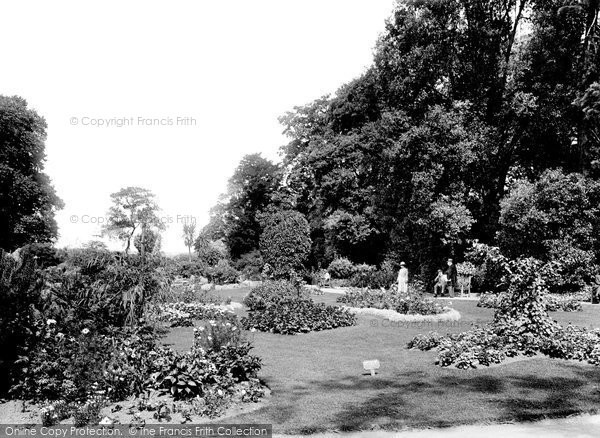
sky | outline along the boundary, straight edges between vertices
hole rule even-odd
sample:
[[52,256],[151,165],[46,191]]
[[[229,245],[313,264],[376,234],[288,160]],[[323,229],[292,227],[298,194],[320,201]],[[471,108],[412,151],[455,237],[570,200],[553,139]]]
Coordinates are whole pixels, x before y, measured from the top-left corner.
[[[343,84],[361,75],[372,62],[373,49],[396,0],[320,0],[70,1],[21,1],[0,3],[2,62],[0,70],[0,95],[20,95],[48,122],[45,170],[66,206],[56,216],[59,227],[58,247],[75,247],[98,238],[110,204],[110,194],[128,186],[140,186],[152,190],[161,209],[160,215],[167,227],[162,238],[162,251],[171,254],[186,252],[181,235],[184,221],[195,221],[200,229],[208,220],[208,211],[226,189],[228,179],[244,155],[258,152],[276,162],[279,148],[287,142],[277,118],[286,112],[336,90]],[[123,248],[118,242],[111,242],[113,249]]]

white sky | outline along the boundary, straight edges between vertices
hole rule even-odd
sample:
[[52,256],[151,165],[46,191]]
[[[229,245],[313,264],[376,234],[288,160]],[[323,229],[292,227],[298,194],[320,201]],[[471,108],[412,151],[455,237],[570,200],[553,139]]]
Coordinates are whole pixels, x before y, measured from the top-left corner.
[[[0,94],[23,96],[48,122],[47,158],[46,169],[66,207],[57,216],[60,234],[58,246],[76,246],[93,239],[100,229],[95,222],[103,218],[110,204],[109,194],[132,184],[153,190],[169,227],[163,235],[163,250],[168,253],[185,252],[180,232],[185,215],[196,218],[199,228],[208,221],[208,210],[226,188],[226,183],[243,154],[258,152],[276,161],[278,148],[286,142],[276,118],[297,105],[302,105],[335,90],[344,83],[360,75],[371,62],[374,44],[394,6],[394,0],[324,0],[68,1],[20,1],[0,3],[0,45],[3,51],[0,72]],[[92,119],[116,119],[128,118],[131,126],[91,127]],[[172,119],[171,126],[143,126],[137,118]],[[177,125],[177,117],[195,118],[196,126]]]

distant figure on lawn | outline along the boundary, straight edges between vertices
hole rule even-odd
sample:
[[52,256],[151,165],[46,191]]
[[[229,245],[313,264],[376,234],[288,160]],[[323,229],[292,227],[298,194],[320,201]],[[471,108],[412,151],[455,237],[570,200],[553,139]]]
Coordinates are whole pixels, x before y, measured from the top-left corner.
[[449,292],[449,297],[454,297],[454,289],[457,284],[457,271],[456,267],[453,262],[453,259],[449,258],[447,262],[447,267],[445,273],[448,282],[447,285]]
[[404,262],[401,262],[397,280],[398,282],[398,292],[400,293],[404,293],[404,294],[408,293],[408,270],[406,267]]
[[[444,294],[448,281],[448,277],[443,272],[440,268],[434,281],[434,297],[440,296]],[[439,292],[438,294],[438,290],[439,288]]]

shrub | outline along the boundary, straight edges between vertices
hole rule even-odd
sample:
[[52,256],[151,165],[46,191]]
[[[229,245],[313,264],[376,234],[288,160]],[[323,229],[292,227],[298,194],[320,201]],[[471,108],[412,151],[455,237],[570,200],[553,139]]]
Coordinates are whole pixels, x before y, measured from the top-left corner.
[[166,273],[157,267],[158,260],[149,256],[145,261],[137,255],[122,256],[110,253],[98,253],[86,250],[77,254],[76,258],[69,259],[64,266],[53,267],[45,270],[46,284],[44,292],[46,317],[60,320],[64,326],[68,323],[78,327],[83,324],[96,330],[110,326],[136,325],[142,317],[147,302],[169,286],[170,279]]
[[207,272],[208,268],[205,264],[198,260],[194,259],[190,261],[186,260],[178,262],[176,270],[174,274],[181,277],[186,278],[190,278],[191,276],[198,277],[203,276],[207,276]]
[[15,376],[11,390],[12,395],[36,401],[61,399],[70,402],[87,400],[94,383],[112,400],[120,400],[142,391],[156,347],[157,335],[150,328],[116,329],[103,333],[85,329],[78,333],[69,332],[67,327],[60,327],[52,319],[37,326],[36,339],[23,349],[17,364],[19,371]]
[[289,210],[280,212],[266,216],[262,225],[263,231],[260,237],[260,251],[265,263],[271,267],[271,275],[276,279],[295,279],[302,270],[311,248],[310,229],[307,221],[301,213]]
[[442,337],[439,333],[435,332],[430,332],[427,334],[420,334],[415,336],[408,344],[407,348],[415,348],[423,351],[427,351],[437,347],[440,343]]
[[209,400],[217,394],[222,397],[231,392],[235,383],[248,382],[256,378],[256,374],[261,366],[260,359],[249,354],[252,347],[248,342],[243,341],[240,335],[238,326],[228,321],[218,319],[205,326],[194,331],[194,345],[189,353],[177,353],[170,350],[163,350],[161,355],[157,358],[155,369],[150,380],[152,387],[158,390],[172,394],[177,399],[187,399],[200,395]]
[[397,277],[397,273],[392,267],[391,263],[383,263],[380,269],[370,265],[357,265],[355,274],[351,278],[350,282],[352,287],[365,287],[374,289],[385,288],[389,288],[396,283]]
[[508,284],[505,277],[508,260],[500,251],[500,248],[480,243],[475,241],[470,249],[465,254],[466,263],[470,263],[474,285],[480,290],[485,290],[495,292],[506,290]]
[[65,260],[65,255],[57,250],[49,243],[33,243],[27,245],[20,249],[21,255],[22,258],[33,257],[36,262],[36,267],[39,269],[43,269],[51,266],[55,266],[61,263]]
[[580,249],[571,240],[563,239],[557,239],[544,242],[548,250],[547,257],[548,262],[552,263],[553,275],[547,278],[547,284],[549,291],[557,293],[572,293],[583,289],[585,285],[591,283],[597,268],[593,251]]
[[160,237],[159,233],[150,229],[144,229],[142,238],[142,233],[137,234],[134,239],[134,245],[139,254],[151,254],[154,250],[156,246],[160,245]]
[[483,293],[479,298],[477,305],[477,307],[492,308],[497,308],[501,306],[501,301],[508,298],[507,293]]
[[223,284],[234,283],[238,280],[239,272],[235,268],[230,265],[229,261],[225,259],[221,259],[215,266],[208,268],[207,273],[208,277],[210,281],[216,284]]
[[215,242],[207,240],[204,236],[200,235],[197,239],[194,245],[195,250],[197,255],[197,259],[202,265],[207,266],[213,266],[217,264],[219,260],[227,257],[227,254],[221,246]]
[[301,290],[288,281],[267,281],[253,289],[244,299],[244,304],[251,310],[260,310],[264,309],[270,305],[275,304],[292,299],[310,299],[310,295],[307,291]]
[[294,298],[282,300],[276,303],[272,303],[266,307],[259,310],[253,310],[249,311],[248,317],[241,320],[245,329],[249,330],[254,329],[261,331],[291,335],[299,333],[332,329],[356,324],[356,317],[346,310],[333,306],[329,306],[322,303],[317,304],[310,300]]
[[20,261],[0,249],[0,372],[9,376],[9,379],[0,379],[0,392],[7,391],[10,377],[19,370],[14,370],[13,364],[17,357],[21,348],[30,344],[35,337],[36,327],[43,318],[41,311],[44,307],[44,301],[42,293],[43,287],[43,276],[41,272],[35,269],[35,262],[33,257],[26,256]]
[[262,271],[264,265],[264,261],[259,251],[253,251],[248,253],[244,254],[235,262],[235,266],[237,270],[241,272],[246,279],[253,280],[260,280]]
[[327,269],[329,273],[333,278],[340,279],[347,279],[351,277],[355,272],[355,268],[352,262],[346,258],[335,258],[329,265]]

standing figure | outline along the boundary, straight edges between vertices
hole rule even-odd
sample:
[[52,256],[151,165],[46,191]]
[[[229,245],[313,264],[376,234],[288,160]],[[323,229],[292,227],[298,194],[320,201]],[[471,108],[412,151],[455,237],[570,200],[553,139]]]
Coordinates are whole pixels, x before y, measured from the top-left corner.
[[449,292],[449,297],[454,297],[454,289],[457,284],[457,271],[456,267],[453,262],[453,259],[449,258],[447,262],[447,267],[445,273],[448,281],[447,285]]
[[397,280],[398,282],[398,292],[400,293],[407,294],[408,292],[408,270],[406,267],[404,262],[401,262]]
[[434,297],[440,296],[444,294],[448,280],[447,276],[443,272],[440,268],[434,281]]

